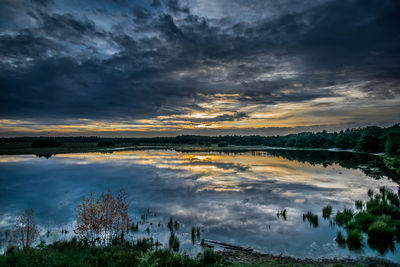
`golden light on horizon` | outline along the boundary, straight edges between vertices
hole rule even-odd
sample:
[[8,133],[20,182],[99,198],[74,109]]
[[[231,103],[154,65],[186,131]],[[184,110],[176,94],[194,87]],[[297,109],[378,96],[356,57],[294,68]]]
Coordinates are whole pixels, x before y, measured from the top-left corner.
[[[366,95],[357,91],[351,92],[342,87],[342,96],[328,97],[322,97],[310,100],[305,100],[291,103],[260,104],[251,102],[244,104],[238,99],[244,97],[239,94],[228,94],[220,93],[202,96],[210,101],[197,103],[203,109],[186,109],[181,113],[166,115],[160,115],[153,118],[119,121],[115,120],[111,121],[82,118],[68,120],[64,124],[60,123],[55,124],[24,120],[16,120],[4,119],[0,120],[0,127],[2,132],[44,134],[50,133],[54,135],[77,134],[84,135],[88,133],[93,134],[106,133],[110,135],[114,133],[136,133],[144,136],[150,132],[162,134],[166,132],[231,130],[232,134],[241,129],[248,131],[267,128],[310,127],[317,125],[321,127],[325,125],[341,125],[352,122],[355,115],[360,123],[372,120],[379,120],[382,114],[388,117],[393,116],[393,111],[398,99],[382,99],[379,107],[371,108],[371,106],[353,105],[348,105],[349,98],[357,99]],[[400,106],[395,108],[400,111]]]

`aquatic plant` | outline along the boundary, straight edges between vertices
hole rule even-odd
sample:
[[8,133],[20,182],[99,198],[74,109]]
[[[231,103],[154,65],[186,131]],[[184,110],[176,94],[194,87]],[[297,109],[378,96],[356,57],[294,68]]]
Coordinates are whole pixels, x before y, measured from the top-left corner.
[[398,195],[390,191],[387,191],[386,193],[387,199],[390,203],[390,204],[395,206],[398,207],[400,206],[400,200]]
[[[363,233],[368,236],[368,244],[373,248],[377,250],[381,253],[385,253],[388,249],[393,250],[395,240],[400,241],[400,210],[398,201],[400,197],[386,188],[381,187],[378,194],[370,196],[370,199],[366,203],[366,209],[363,209],[355,213],[350,209],[345,209],[342,211],[338,211],[334,219],[337,225],[344,227],[347,231],[346,245],[351,249],[359,249],[363,244]],[[343,237],[341,231],[336,238],[338,245],[343,245]]]
[[174,227],[175,231],[178,231],[180,225],[178,221],[175,221],[174,223]]
[[339,230],[337,233],[337,236],[335,240],[337,244],[341,247],[345,247],[346,245],[346,240],[342,234],[341,230],[340,232]]
[[281,210],[279,210],[277,211],[277,215],[278,219],[280,217],[282,217],[285,221],[286,219],[287,210],[285,209]]
[[348,234],[346,241],[348,248],[352,250],[356,250],[361,248],[363,246],[362,241],[363,241],[362,232],[358,229],[353,229],[349,231]]
[[200,239],[201,235],[201,231],[200,227],[197,227],[196,231],[197,239]]
[[322,216],[324,219],[328,219],[332,213],[332,206],[329,205],[325,207],[322,210]]
[[173,251],[178,251],[180,246],[180,243],[178,237],[174,234],[176,233],[172,232],[170,233],[169,242],[169,249]]
[[366,232],[371,224],[372,224],[374,220],[374,216],[365,211],[361,211],[354,216],[354,227],[357,228],[361,229],[362,231]]
[[191,238],[192,244],[194,244],[196,239],[196,231],[195,227],[192,227],[191,230]]
[[307,220],[310,224],[312,226],[316,228],[317,226],[318,228],[318,217],[315,213],[314,215],[311,211],[309,211],[305,214],[303,214],[303,221]]
[[363,207],[363,201],[359,200],[357,200],[356,199],[355,204],[356,209],[361,210]]
[[138,228],[138,223],[134,224],[133,222],[130,227],[130,231],[134,232],[138,232],[139,226]]
[[390,223],[389,222],[390,218],[384,217],[382,217],[376,221],[369,227],[367,231],[368,235],[368,244],[372,247],[383,253],[388,249],[393,249],[394,245],[394,238],[396,230],[394,226],[389,225]]
[[337,211],[337,213],[334,219],[337,225],[338,224],[340,226],[344,226],[351,221],[354,215],[353,211],[350,209],[345,209],[341,212],[342,211]]
[[170,232],[173,232],[174,230],[173,223],[173,219],[171,216],[170,219],[167,225],[168,228]]

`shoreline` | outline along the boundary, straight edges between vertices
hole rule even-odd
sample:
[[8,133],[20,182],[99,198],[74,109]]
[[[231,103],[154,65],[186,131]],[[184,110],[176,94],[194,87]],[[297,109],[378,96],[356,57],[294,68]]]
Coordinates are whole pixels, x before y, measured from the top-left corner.
[[359,266],[360,264],[363,266],[400,266],[400,264],[383,258],[375,257],[340,258],[300,258],[289,256],[281,255],[276,255],[254,251],[236,250],[225,249],[217,252],[221,255],[223,259],[229,262],[232,262],[236,264],[241,263],[250,264],[265,264],[265,266],[274,266],[274,264],[281,266],[283,265],[296,266],[311,266],[315,265],[320,266],[333,266],[336,264],[342,264],[345,266]]
[[108,147],[99,147],[92,143],[67,143],[62,146],[56,147],[32,147],[27,144],[18,144],[13,146],[8,143],[6,144],[0,144],[0,155],[27,155],[31,154],[38,155],[50,155],[70,153],[88,153],[92,152],[109,153],[121,151],[148,150],[155,150],[159,149],[174,150],[178,152],[240,152],[259,151],[278,150],[301,151],[314,151],[337,152],[355,153],[362,154],[367,154],[379,156],[384,155],[381,153],[370,153],[351,150],[345,150],[334,148],[324,149],[326,148],[307,148],[285,147],[257,146],[249,146],[231,145],[224,147],[219,147],[216,145],[209,146],[191,145],[182,144],[184,145],[168,144],[163,145],[157,144],[150,144],[133,146],[130,144],[121,144],[120,146]]

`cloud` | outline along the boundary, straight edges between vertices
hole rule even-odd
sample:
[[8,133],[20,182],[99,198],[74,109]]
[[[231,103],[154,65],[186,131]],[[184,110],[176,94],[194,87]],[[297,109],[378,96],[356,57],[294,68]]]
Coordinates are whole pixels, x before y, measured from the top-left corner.
[[[9,23],[0,23],[0,89],[0,119],[89,119],[107,121],[121,121],[147,119],[155,119],[159,116],[187,115],[196,112],[215,113],[215,117],[206,119],[186,118],[194,127],[200,123],[211,123],[215,126],[230,122],[248,124],[255,105],[264,110],[284,104],[297,104],[296,108],[307,106],[310,101],[322,99],[332,107],[321,112],[328,119],[327,124],[334,124],[331,117],[338,114],[337,109],[342,108],[335,99],[343,97],[344,89],[351,93],[345,96],[347,107],[361,104],[378,110],[378,104],[394,109],[400,102],[400,56],[397,30],[400,26],[396,15],[400,5],[397,1],[373,2],[355,1],[256,1],[249,3],[237,0],[228,2],[186,1],[112,1],[89,1],[85,3],[69,3],[53,1],[21,1],[5,2],[0,11],[7,16]],[[217,94],[236,94],[235,101],[225,96],[210,101],[209,97]],[[354,113],[337,120],[355,121],[360,119],[360,115]],[[322,107],[315,104],[309,114],[318,114]],[[393,116],[376,123],[396,122]],[[298,126],[308,126],[311,122],[298,121]],[[255,123],[248,128],[261,127]]]

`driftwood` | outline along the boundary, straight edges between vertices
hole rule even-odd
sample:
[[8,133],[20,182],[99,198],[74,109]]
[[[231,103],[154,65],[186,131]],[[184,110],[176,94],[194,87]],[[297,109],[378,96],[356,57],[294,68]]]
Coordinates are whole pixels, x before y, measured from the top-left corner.
[[202,240],[207,243],[211,243],[216,244],[228,249],[235,250],[245,251],[249,252],[253,251],[253,249],[229,244],[223,242],[211,240],[205,239]]

